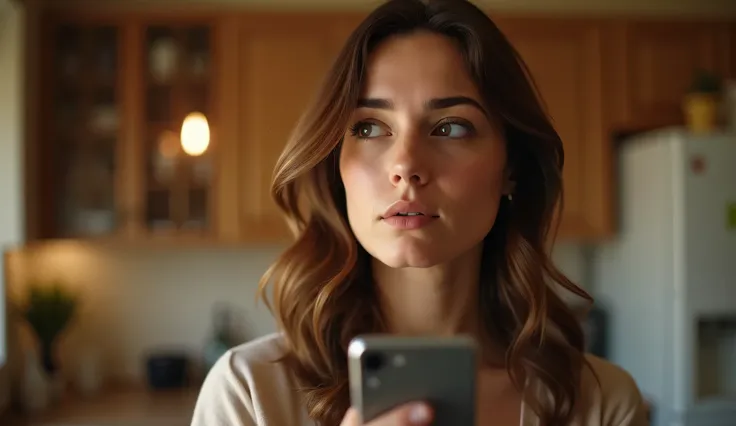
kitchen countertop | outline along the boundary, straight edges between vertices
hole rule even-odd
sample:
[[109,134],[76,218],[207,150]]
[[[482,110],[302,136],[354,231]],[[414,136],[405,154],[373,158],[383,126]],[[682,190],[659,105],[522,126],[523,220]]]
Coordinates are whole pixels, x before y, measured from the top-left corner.
[[0,423],[5,426],[189,426],[194,406],[198,393],[198,389],[155,391],[144,389],[121,389],[105,392],[92,398],[84,398],[70,394],[42,414],[28,416],[11,413],[6,417],[0,416]]

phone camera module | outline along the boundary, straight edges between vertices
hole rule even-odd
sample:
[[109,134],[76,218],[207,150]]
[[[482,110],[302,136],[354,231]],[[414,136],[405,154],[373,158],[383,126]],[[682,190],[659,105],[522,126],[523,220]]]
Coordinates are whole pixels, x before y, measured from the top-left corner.
[[382,354],[374,353],[370,353],[366,355],[365,362],[365,366],[366,370],[370,372],[380,370],[384,366],[385,362],[384,358]]

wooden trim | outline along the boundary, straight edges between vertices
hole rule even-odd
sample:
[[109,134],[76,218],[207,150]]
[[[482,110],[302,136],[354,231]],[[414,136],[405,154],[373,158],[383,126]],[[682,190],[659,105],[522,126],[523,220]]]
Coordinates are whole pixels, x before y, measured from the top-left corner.
[[727,73],[727,77],[731,79],[736,80],[736,22],[732,22],[728,27],[728,35],[726,43],[727,47],[728,54]]
[[[176,0],[13,0],[21,4],[56,10],[102,10],[112,13],[135,11],[143,11],[147,14],[155,14],[170,15],[174,13],[181,17],[202,15],[202,13],[219,12],[231,13],[240,11],[291,12],[304,13],[302,12],[335,13],[357,12],[366,13],[376,8],[377,3],[344,1],[337,5],[333,3],[320,4],[306,1],[299,5],[293,3],[285,4],[263,0],[259,2],[237,2],[218,0],[207,0],[189,1],[184,4]],[[736,10],[732,9],[727,11],[717,7],[697,7],[676,9],[672,8],[658,8],[647,11],[643,10],[593,9],[578,8],[578,9],[548,7],[544,8],[502,7],[484,8],[492,18],[506,16],[530,19],[541,17],[550,18],[567,17],[585,19],[606,18],[652,20],[690,20],[694,19],[715,20],[728,20],[736,17]]]
[[38,233],[35,237],[46,238],[55,236],[56,220],[54,216],[56,210],[56,192],[54,187],[57,177],[57,166],[51,159],[48,140],[53,134],[53,129],[46,123],[52,115],[54,102],[49,97],[53,64],[51,59],[50,33],[54,28],[55,23],[43,15],[39,15],[37,20],[38,30],[35,35],[34,45],[35,55],[33,63],[36,69],[29,71],[35,74],[35,92],[33,98],[35,103],[28,119],[32,121],[30,134],[33,153],[31,171],[35,176],[36,181],[34,202],[36,209],[34,216]]
[[[121,200],[118,207],[123,223],[123,235],[128,238],[140,238],[144,233],[145,209],[145,202],[144,167],[140,167],[143,156],[144,135],[142,127],[143,119],[143,92],[142,76],[140,72],[132,72],[119,76],[120,85],[121,107],[120,116],[121,120],[118,150],[120,157],[116,177],[116,188],[119,192]],[[143,34],[143,28],[140,22],[136,20],[132,20],[121,27],[121,33],[120,56],[122,69],[131,70],[143,70],[141,46]]]
[[30,8],[26,12],[24,42],[24,55],[23,59],[25,76],[24,83],[24,147],[23,151],[24,171],[24,180],[25,240],[32,240],[41,237],[40,216],[42,209],[39,205],[40,196],[39,155],[39,131],[38,109],[40,98],[40,58],[40,34],[42,26],[39,20],[39,14],[36,9]]
[[215,159],[217,172],[212,185],[212,199],[216,201],[214,218],[217,223],[217,237],[221,240],[236,240],[240,238],[238,201],[241,190],[238,175],[238,135],[241,110],[240,99],[240,20],[234,16],[223,19],[217,28],[213,42],[215,49],[215,61],[218,65],[218,77],[213,81],[216,98],[215,105],[218,129]]

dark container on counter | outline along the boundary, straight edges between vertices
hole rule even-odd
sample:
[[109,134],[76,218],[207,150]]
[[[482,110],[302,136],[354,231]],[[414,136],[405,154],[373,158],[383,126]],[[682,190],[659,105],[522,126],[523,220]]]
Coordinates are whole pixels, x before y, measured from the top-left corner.
[[609,324],[607,311],[603,308],[596,306],[591,309],[582,325],[586,339],[586,351],[603,359],[607,359],[609,355],[608,340]]
[[188,358],[184,353],[157,353],[149,355],[146,361],[146,372],[148,384],[152,389],[169,389],[182,388],[188,386],[189,382],[189,363]]

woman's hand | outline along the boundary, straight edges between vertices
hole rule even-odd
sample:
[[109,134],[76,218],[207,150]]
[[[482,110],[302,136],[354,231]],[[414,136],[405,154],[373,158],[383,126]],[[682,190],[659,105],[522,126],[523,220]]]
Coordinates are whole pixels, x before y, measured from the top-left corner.
[[429,426],[433,419],[433,412],[429,405],[422,403],[410,403],[395,408],[372,421],[366,424],[361,423],[360,415],[355,409],[351,408],[347,412],[340,426]]

